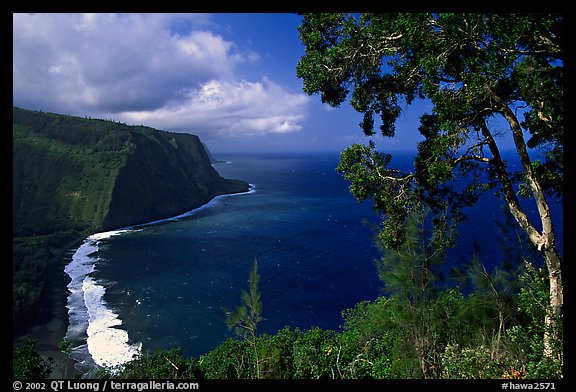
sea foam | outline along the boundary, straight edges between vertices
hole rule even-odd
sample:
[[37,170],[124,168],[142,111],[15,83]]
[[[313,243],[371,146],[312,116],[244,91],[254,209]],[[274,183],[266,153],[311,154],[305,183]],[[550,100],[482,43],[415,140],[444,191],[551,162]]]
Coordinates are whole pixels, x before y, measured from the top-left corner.
[[182,219],[193,215],[218,203],[220,199],[230,196],[255,193],[255,185],[250,184],[250,190],[242,193],[221,195],[214,198],[205,205],[177,216],[106,232],[96,233],[88,237],[73,255],[71,262],[63,269],[69,276],[71,280],[68,286],[69,294],[67,304],[69,319],[69,325],[66,336],[71,342],[87,342],[73,348],[71,354],[78,364],[77,369],[84,373],[93,371],[92,367],[93,363],[105,368],[116,368],[125,364],[141,353],[142,343],[130,343],[128,333],[118,327],[123,324],[118,315],[109,308],[104,298],[106,288],[90,276],[99,260],[95,255],[99,248],[99,242],[121,234],[148,226]]
[[[118,328],[122,323],[117,314],[109,309],[104,299],[105,287],[92,278],[90,274],[95,271],[95,266],[99,259],[93,255],[98,251],[99,242],[113,236],[121,234],[129,230],[117,230],[101,233],[97,233],[88,237],[72,256],[72,261],[63,269],[69,276],[71,280],[68,286],[69,293],[67,306],[69,315],[69,325],[66,337],[71,341],[76,342],[86,340],[86,344],[82,344],[72,349],[72,356],[80,364],[90,362],[90,359],[99,366],[111,368],[120,366],[131,360],[141,352],[141,343],[129,344],[128,332]],[[86,359],[87,353],[91,357]]]
[[86,306],[88,310],[89,322],[87,330],[88,339],[87,340],[88,350],[95,363],[101,366],[110,367],[121,365],[139,355],[141,348],[141,343],[134,344],[130,344],[127,332],[118,328],[122,323],[117,314],[107,308],[107,305],[103,298],[106,289],[88,276],[83,283],[83,289]]

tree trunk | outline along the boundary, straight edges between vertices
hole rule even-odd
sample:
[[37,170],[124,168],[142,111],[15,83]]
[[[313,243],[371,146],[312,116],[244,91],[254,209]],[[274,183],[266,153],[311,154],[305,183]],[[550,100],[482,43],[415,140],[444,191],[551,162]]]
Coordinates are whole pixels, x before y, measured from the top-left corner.
[[553,342],[558,339],[558,328],[557,321],[562,314],[563,296],[563,291],[561,275],[561,259],[556,249],[554,228],[548,204],[544,194],[532,168],[531,162],[527,152],[522,130],[517,118],[510,108],[496,97],[496,100],[501,107],[501,112],[508,122],[512,130],[514,141],[521,163],[525,176],[534,196],[538,210],[542,226],[542,232],[537,236],[530,238],[534,244],[543,255],[548,271],[550,283],[550,311],[546,311],[545,324],[546,328],[544,338],[544,357],[551,358],[553,354]]
[[554,354],[554,346],[559,343],[558,320],[562,317],[563,295],[563,289],[561,271],[561,260],[555,248],[548,248],[543,251],[549,275],[550,293],[550,309],[546,311],[545,323],[544,346],[544,356],[548,358],[552,358]]
[[529,239],[543,255],[548,271],[550,282],[550,308],[544,320],[546,328],[544,339],[544,357],[552,358],[553,350],[552,343],[558,339],[557,319],[562,316],[563,292],[561,273],[561,259],[556,248],[554,228],[548,204],[539,182],[533,170],[531,161],[529,157],[520,124],[514,113],[491,88],[487,87],[488,91],[498,107],[498,112],[502,114],[509,124],[512,131],[514,142],[521,164],[522,168],[535,200],[538,210],[543,232],[539,232],[529,220],[519,203],[496,144],[485,123],[484,122],[482,132],[494,157],[491,162],[495,167],[503,187],[505,197],[510,211],[520,226],[526,233]]

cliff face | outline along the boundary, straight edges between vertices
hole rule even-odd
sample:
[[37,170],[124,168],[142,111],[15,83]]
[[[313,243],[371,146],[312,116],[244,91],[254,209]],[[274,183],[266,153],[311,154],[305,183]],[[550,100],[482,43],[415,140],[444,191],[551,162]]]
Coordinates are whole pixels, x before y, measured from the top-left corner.
[[243,181],[223,179],[215,170],[199,138],[193,135],[165,132],[142,126],[129,126],[111,121],[95,120],[48,113],[35,112],[13,107],[13,227],[15,236],[28,236],[34,234],[50,234],[57,231],[74,230],[87,233],[136,224],[177,215],[206,203],[216,195],[248,191],[249,185]]
[[142,126],[129,126],[111,121],[95,120],[49,113],[35,112],[13,107],[13,332],[46,317],[54,305],[50,292],[65,292],[62,261],[66,250],[80,239],[91,233],[147,222],[180,214],[204,204],[216,195],[248,191],[249,185],[243,181],[223,179],[211,165],[209,157],[198,137],[186,134],[169,133]]
[[193,135],[170,133],[146,129],[134,135],[133,141],[136,147],[117,176],[108,214],[104,222],[104,229],[151,221],[177,215],[203,205],[217,195],[248,191],[249,185],[243,181],[223,179],[213,167],[203,145],[198,137]]

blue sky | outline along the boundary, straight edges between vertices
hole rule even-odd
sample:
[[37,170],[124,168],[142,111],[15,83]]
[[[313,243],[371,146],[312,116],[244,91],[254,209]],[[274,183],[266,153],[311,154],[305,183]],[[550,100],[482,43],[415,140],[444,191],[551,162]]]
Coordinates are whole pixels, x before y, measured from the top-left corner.
[[[320,96],[308,96],[302,92],[302,81],[296,77],[296,66],[304,51],[296,30],[302,17],[290,13],[272,14],[259,13],[175,14],[13,14],[13,104],[28,109],[115,120],[130,124],[141,124],[164,130],[198,134],[213,152],[294,151],[314,151],[341,150],[353,143],[367,143],[358,125],[362,118],[346,103],[336,109],[320,103]],[[385,151],[414,150],[420,137],[417,131],[418,117],[429,105],[421,101],[403,114],[397,125],[397,137],[390,139],[375,138]]]

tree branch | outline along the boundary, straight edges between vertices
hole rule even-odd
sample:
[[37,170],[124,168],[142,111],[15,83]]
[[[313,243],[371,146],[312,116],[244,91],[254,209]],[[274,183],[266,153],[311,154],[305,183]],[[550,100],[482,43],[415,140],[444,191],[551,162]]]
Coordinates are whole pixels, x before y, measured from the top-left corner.
[[459,157],[453,161],[454,166],[455,166],[462,161],[473,160],[480,161],[478,162],[490,163],[492,159],[481,156],[475,155],[470,156],[468,155],[464,155]]
[[486,88],[488,92],[497,105],[500,112],[508,122],[512,131],[514,143],[523,169],[524,174],[535,198],[542,226],[542,233],[534,244],[537,246],[540,252],[543,246],[550,248],[555,248],[555,235],[548,204],[546,198],[538,180],[534,172],[530,158],[528,154],[526,144],[524,140],[523,131],[517,118],[511,109],[493,89],[487,83]]
[[504,191],[504,195],[510,211],[520,226],[526,233],[531,241],[540,249],[544,243],[544,238],[530,222],[526,214],[520,204],[516,195],[502,159],[497,145],[485,122],[481,126],[482,133],[485,138],[493,157],[491,163],[496,170]]
[[177,370],[175,371],[179,371],[179,369],[173,362],[168,359],[168,357],[164,356],[164,357],[169,364]]

